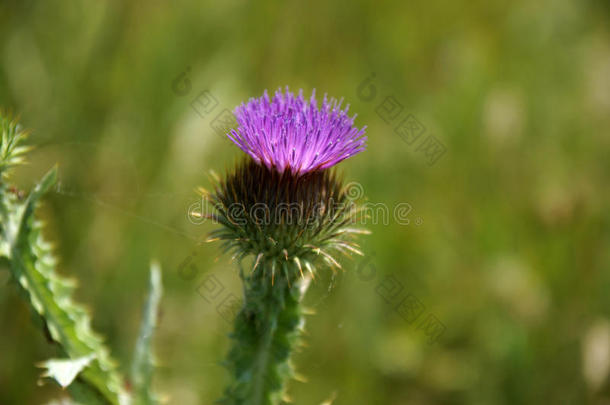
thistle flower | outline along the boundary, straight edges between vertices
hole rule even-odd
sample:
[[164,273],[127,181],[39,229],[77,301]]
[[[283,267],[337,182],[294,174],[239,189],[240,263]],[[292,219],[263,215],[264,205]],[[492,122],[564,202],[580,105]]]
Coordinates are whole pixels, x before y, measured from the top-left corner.
[[296,98],[287,88],[285,93],[277,92],[271,101],[267,94],[235,108],[239,126],[228,135],[248,156],[215,185],[215,191],[207,196],[217,211],[212,217],[223,226],[211,234],[210,240],[221,240],[225,251],[231,251],[240,264],[248,257],[252,258],[250,271],[239,271],[244,284],[244,304],[236,318],[232,338],[234,342],[226,363],[233,377],[222,402],[226,404],[274,405],[286,398],[286,380],[295,375],[290,360],[290,355],[297,345],[304,325],[302,299],[320,264],[342,268],[334,254],[362,254],[353,239],[354,235],[365,232],[354,227],[358,207],[331,166],[365,149],[364,129],[353,127],[354,118],[347,115],[347,108],[341,110],[341,102],[325,98],[319,110],[314,95],[307,104],[301,91]]
[[322,107],[318,109],[314,90],[308,104],[304,99],[302,89],[297,97],[286,88],[285,94],[278,90],[270,101],[267,91],[259,98],[254,98],[236,108],[235,113],[239,126],[237,130],[232,130],[228,136],[237,145],[257,162],[280,172],[289,170],[296,174],[329,168],[343,160],[364,150],[366,137],[362,137],[366,128],[359,129],[353,126],[355,117],[348,117],[349,106],[342,110],[340,101],[324,96]]

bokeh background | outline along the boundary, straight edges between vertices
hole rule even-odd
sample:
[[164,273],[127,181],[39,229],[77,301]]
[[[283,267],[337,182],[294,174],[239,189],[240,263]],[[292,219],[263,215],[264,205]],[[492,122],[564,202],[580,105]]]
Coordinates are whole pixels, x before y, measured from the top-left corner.
[[[298,353],[295,364],[308,383],[292,382],[290,390],[295,404],[378,405],[427,404],[610,404],[610,222],[608,181],[610,177],[610,4],[606,1],[569,0],[452,2],[443,0],[401,2],[347,1],[276,2],[3,0],[0,4],[0,105],[19,114],[36,148],[13,179],[26,191],[55,163],[59,164],[60,184],[48,197],[41,211],[60,260],[60,271],[79,280],[78,298],[92,309],[95,330],[103,334],[124,371],[131,358],[147,286],[149,261],[155,257],[163,267],[165,294],[156,344],[159,367],[155,383],[172,405],[213,404],[229,378],[220,364],[227,348],[230,322],[218,310],[219,302],[201,297],[199,285],[213,274],[228,294],[241,294],[235,267],[213,244],[200,244],[214,225],[191,223],[187,210],[199,201],[194,188],[209,185],[208,171],[224,172],[242,153],[215,130],[213,119],[224,109],[283,85],[345,98],[360,125],[368,125],[368,151],[340,164],[347,180],[359,182],[370,203],[410,204],[409,223],[368,223],[373,235],[361,239],[368,259],[345,262],[346,273],[318,279],[307,299],[317,314],[308,318],[307,346]],[[35,364],[56,354],[31,321],[29,311],[0,270],[0,405],[41,404],[64,395],[54,384],[36,385],[40,371]],[[396,299],[416,299],[424,312],[414,321]],[[420,143],[431,138],[445,153],[432,159]],[[422,320],[433,319],[443,330],[433,338]],[[384,291],[399,292],[386,303]],[[410,116],[408,131],[399,125]]]

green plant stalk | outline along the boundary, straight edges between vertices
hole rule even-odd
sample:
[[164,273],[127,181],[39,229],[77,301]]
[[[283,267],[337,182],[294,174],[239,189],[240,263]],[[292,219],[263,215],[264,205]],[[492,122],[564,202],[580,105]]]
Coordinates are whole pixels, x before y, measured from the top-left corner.
[[131,376],[133,387],[134,398],[133,405],[156,405],[160,403],[159,399],[156,394],[152,391],[152,382],[155,365],[155,361],[152,350],[152,342],[156,327],[162,293],[161,272],[159,264],[153,261],[151,268],[149,294],[143,314],[133,362],[132,365]]
[[[272,278],[268,276],[276,271],[267,264],[262,264],[246,277],[242,275],[244,286],[244,303],[234,322],[234,330],[231,335],[232,345],[227,358],[226,364],[231,373],[232,380],[221,403],[229,405],[275,405],[287,399],[286,382],[295,375],[290,356],[298,346],[304,323],[302,300],[310,281],[308,277],[291,281],[282,277],[276,277],[272,286]],[[284,262],[285,269],[291,264]]]

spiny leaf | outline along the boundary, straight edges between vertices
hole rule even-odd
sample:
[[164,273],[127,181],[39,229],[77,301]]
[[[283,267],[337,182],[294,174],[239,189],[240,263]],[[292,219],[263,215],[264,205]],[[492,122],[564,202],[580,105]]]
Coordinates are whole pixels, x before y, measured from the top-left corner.
[[94,355],[90,355],[74,359],[51,359],[39,364],[39,366],[46,369],[42,376],[52,378],[58,382],[63,389],[70,385],[81,371],[91,363],[95,356]]
[[57,178],[57,172],[55,168],[48,172],[23,203],[13,200],[7,200],[4,192],[1,201],[11,203],[0,208],[0,212],[6,221],[1,228],[3,243],[8,246],[8,256],[9,268],[21,291],[27,299],[34,313],[38,315],[53,341],[57,342],[66,356],[71,360],[92,356],[90,364],[80,372],[79,377],[68,387],[76,400],[88,404],[93,403],[119,405],[128,404],[128,397],[124,390],[122,381],[109,354],[100,337],[91,330],[89,316],[85,309],[71,300],[71,293],[74,287],[71,281],[61,277],[55,271],[55,264],[50,245],[42,238],[41,223],[33,216],[39,200],[46,191],[51,188]]
[[134,386],[135,402],[136,405],[150,405],[160,403],[158,398],[153,392],[151,387],[155,361],[152,351],[152,340],[157,322],[159,305],[162,294],[161,271],[157,263],[151,264],[150,289],[148,298],[142,319],[141,325],[133,362],[131,375]]
[[22,141],[27,137],[27,133],[23,131],[17,121],[0,113],[0,130],[1,134],[0,143],[0,180],[4,180],[9,169],[22,163],[23,163],[23,155],[31,148],[21,145]]

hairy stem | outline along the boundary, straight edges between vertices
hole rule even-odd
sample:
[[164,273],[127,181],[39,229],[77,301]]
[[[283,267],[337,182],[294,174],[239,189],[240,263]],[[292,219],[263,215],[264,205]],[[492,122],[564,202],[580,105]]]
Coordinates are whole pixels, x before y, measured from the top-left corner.
[[228,354],[227,366],[231,373],[232,380],[225,392],[223,403],[229,405],[278,405],[286,396],[286,381],[295,374],[290,361],[291,354],[297,346],[304,322],[301,301],[309,283],[308,278],[290,283],[284,278],[277,278],[272,286],[270,278],[264,276],[271,273],[258,268],[253,276],[244,279],[244,304],[235,321],[234,330],[231,336],[233,345]]

